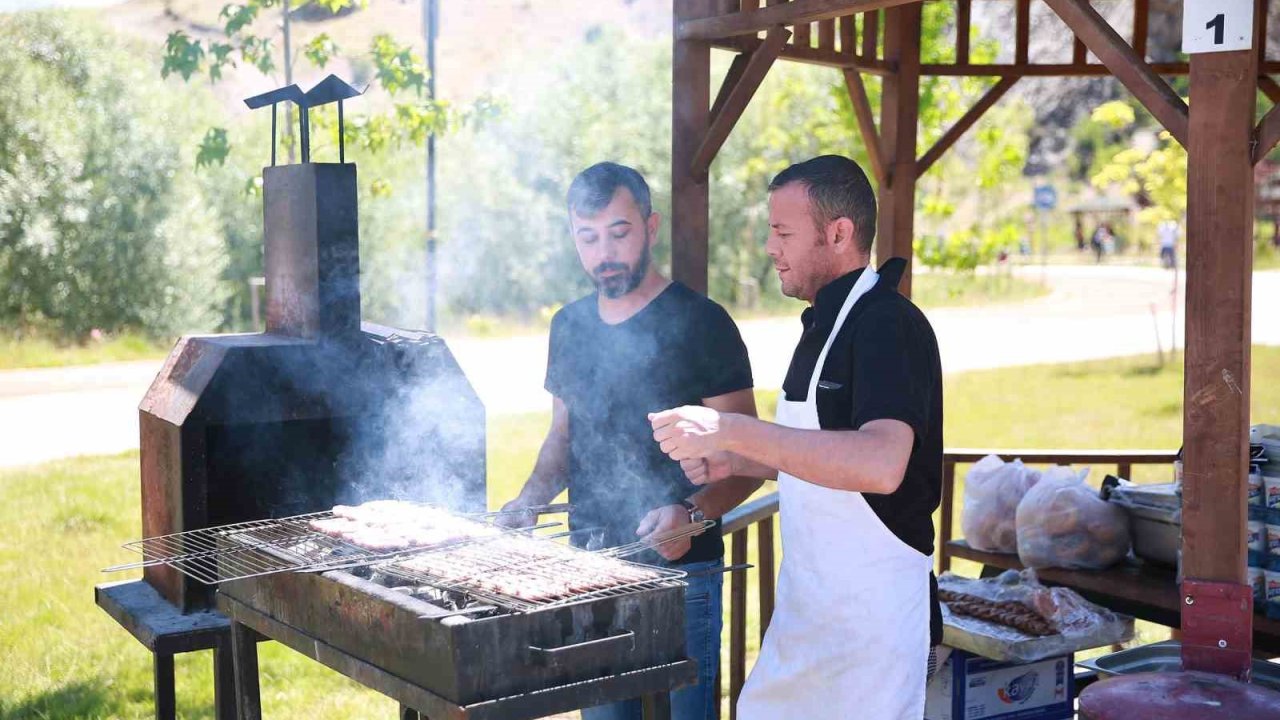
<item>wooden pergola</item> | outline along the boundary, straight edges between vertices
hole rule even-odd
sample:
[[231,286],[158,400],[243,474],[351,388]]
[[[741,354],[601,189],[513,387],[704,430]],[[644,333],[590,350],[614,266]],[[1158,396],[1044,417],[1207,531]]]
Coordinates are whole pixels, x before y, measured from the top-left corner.
[[[1186,338],[1184,402],[1183,653],[1186,667],[1240,675],[1250,661],[1252,617],[1245,568],[1245,543],[1250,381],[1250,334],[1254,167],[1280,140],[1280,104],[1255,125],[1257,91],[1280,103],[1280,85],[1270,77],[1280,66],[1265,59],[1265,31],[1269,0],[1254,0],[1253,49],[1191,55],[1189,62],[1155,64],[1147,61],[1148,0],[1133,0],[1133,27],[1127,40],[1085,0],[1043,0],[1074,34],[1071,63],[1047,64],[1030,62],[1031,0],[986,0],[1015,3],[1016,37],[1013,63],[975,64],[970,57],[971,0],[936,0],[955,3],[957,26],[954,62],[925,64],[921,57],[921,0],[675,0],[673,64],[672,223],[673,277],[705,293],[707,285],[709,203],[708,168],[774,62],[783,59],[829,66],[842,72],[879,194],[880,218],[875,247],[877,258],[900,256],[909,260],[901,288],[910,295],[914,205],[917,179],[1022,77],[1115,76],[1188,151]],[[917,157],[919,85],[924,76],[987,76],[999,80],[928,150]],[[713,100],[710,59],[712,47],[737,53]],[[883,89],[878,128],[864,85],[864,73],[882,77]],[[1188,75],[1192,102],[1183,101],[1164,78]]]

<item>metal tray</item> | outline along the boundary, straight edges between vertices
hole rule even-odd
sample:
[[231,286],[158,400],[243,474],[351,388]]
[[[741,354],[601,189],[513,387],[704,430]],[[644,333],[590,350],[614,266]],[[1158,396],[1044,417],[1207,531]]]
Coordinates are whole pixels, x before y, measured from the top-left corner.
[[[1179,641],[1170,640],[1125,650],[1088,660],[1078,661],[1077,665],[1094,671],[1104,676],[1120,675],[1147,672],[1173,672],[1182,670],[1181,645]],[[1254,683],[1280,692],[1280,665],[1265,660],[1255,659],[1252,664],[1252,679]]]

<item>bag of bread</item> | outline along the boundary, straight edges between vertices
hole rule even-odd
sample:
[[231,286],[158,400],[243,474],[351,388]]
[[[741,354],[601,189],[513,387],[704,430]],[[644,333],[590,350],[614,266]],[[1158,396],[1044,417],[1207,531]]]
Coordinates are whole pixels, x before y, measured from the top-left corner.
[[1026,492],[1036,483],[1039,473],[1023,465],[1019,459],[1007,464],[995,455],[988,455],[975,464],[966,475],[961,523],[964,536],[969,545],[976,549],[990,552],[1017,553],[1017,542],[1015,518],[1017,508]]
[[1124,558],[1130,551],[1129,517],[1123,509],[1102,499],[1097,492],[1085,484],[1088,468],[1076,473],[1069,468],[1058,467],[1047,470],[1040,480],[1023,498],[1016,511],[1017,551],[1022,564],[1034,568],[1057,567],[1071,569],[1104,569]]

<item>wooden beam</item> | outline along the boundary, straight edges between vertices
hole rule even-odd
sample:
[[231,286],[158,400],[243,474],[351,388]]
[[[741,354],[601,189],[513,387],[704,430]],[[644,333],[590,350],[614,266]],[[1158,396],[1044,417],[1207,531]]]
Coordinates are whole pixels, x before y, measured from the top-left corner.
[[763,8],[751,13],[734,13],[710,17],[692,18],[677,23],[675,35],[676,39],[695,40],[713,40],[739,35],[751,35],[764,31],[775,25],[785,25],[792,26],[846,15],[852,13],[863,12],[919,3],[921,0],[794,0],[788,3]]
[[956,44],[956,64],[968,64],[970,59],[971,23],[971,0],[958,0],[956,11],[957,15],[956,25],[957,29]]
[[1003,77],[992,87],[950,128],[946,131],[920,159],[917,164],[918,175],[923,176],[938,159],[1009,90],[1016,84],[1018,77]]
[[884,78],[881,107],[882,119],[880,125],[886,158],[887,182],[880,186],[879,225],[875,243],[876,260],[881,263],[895,256],[906,258],[908,265],[899,285],[900,292],[909,298],[911,292],[915,194],[917,177],[916,150],[918,126],[922,10],[921,3],[889,9],[885,17],[885,60],[894,64],[896,71]]
[[808,22],[800,22],[795,24],[793,30],[794,44],[799,47],[806,48],[811,48],[811,24]]
[[873,10],[862,13],[863,27],[861,40],[862,44],[862,59],[869,61],[874,61],[878,59],[879,53],[879,28],[880,10]]
[[[936,63],[922,65],[922,75],[929,76],[995,77],[1000,76],[1069,77],[1106,76],[1113,74],[1105,65],[1090,63],[1074,64],[1039,64],[1018,65],[1010,63],[992,64],[969,64]],[[1189,72],[1189,65],[1185,62],[1148,64],[1151,71],[1160,76],[1186,76]],[[1280,72],[1280,62],[1269,62],[1263,72]],[[1270,93],[1265,84],[1271,80],[1265,75],[1259,75],[1259,86],[1266,92]]]
[[720,114],[730,92],[742,78],[752,53],[748,52],[738,52],[735,56],[721,83],[719,90],[710,110],[710,114],[712,118]]
[[1134,0],[1133,35],[1132,46],[1137,56],[1145,62],[1148,41],[1149,9],[1149,0]]
[[836,19],[820,20],[818,26],[818,42],[817,46],[819,50],[827,50],[832,52],[836,52],[836,45],[835,41],[836,33]]
[[[791,32],[781,26],[775,26],[769,30],[763,42],[750,55],[739,77],[727,91],[722,88],[720,95],[724,97],[724,101],[712,116],[708,127],[689,166],[692,177],[703,178],[707,174],[710,164],[720,149],[783,48],[791,36]],[[727,83],[733,78],[725,78]]]
[[1261,120],[1254,132],[1254,140],[1252,156],[1252,161],[1255,165],[1268,155],[1280,140],[1280,103],[1272,107]]
[[854,111],[860,134],[866,148],[869,162],[878,186],[884,186],[886,182],[886,170],[881,139],[876,127],[872,110],[862,77],[858,71],[853,69],[845,69],[843,73],[847,89]]
[[1277,83],[1273,78],[1265,74],[1258,76],[1258,85],[1262,92],[1274,103],[1280,103],[1280,83]]
[[[826,51],[814,48],[802,48],[793,44],[785,45],[780,54],[781,59],[802,63],[837,68],[856,68],[867,74],[882,75],[892,71],[892,67],[884,61],[861,59],[857,56],[841,52]],[[732,38],[732,39],[710,42],[712,47],[731,51],[737,53],[751,53],[764,41],[758,38]]]
[[[710,45],[705,42],[676,38],[673,43],[672,73],[673,89],[672,103],[671,206],[672,278],[703,294],[707,291],[709,219],[709,189],[707,177],[693,174],[688,170],[710,125]],[[673,26],[678,27],[681,22],[714,15],[717,8],[717,0],[681,0],[674,4]]]
[[[1257,92],[1257,53],[1252,50],[1195,54],[1191,56],[1189,135],[1187,173],[1186,339],[1184,389],[1184,460],[1182,562],[1184,579],[1233,583],[1247,592],[1245,569],[1246,498],[1243,478],[1248,472],[1251,369],[1250,361],[1254,183],[1251,152]],[[1183,643],[1184,669],[1226,671],[1213,649],[1207,652]],[[1238,670],[1247,672],[1251,645],[1227,649],[1242,653]],[[1198,605],[1183,607],[1183,621],[1206,610]]]
[[1046,0],[1046,2],[1112,73],[1185,148],[1188,135],[1188,106],[1135,52],[1086,0]]
[[1030,0],[1017,0],[1015,15],[1015,64],[1029,64],[1030,4]]
[[1078,36],[1074,36],[1073,43],[1073,56],[1072,63],[1079,65],[1087,64],[1087,47]]
[[857,31],[855,15],[843,16],[838,20],[839,26],[838,32],[840,40],[839,52],[843,54],[856,55],[857,49],[856,45]]

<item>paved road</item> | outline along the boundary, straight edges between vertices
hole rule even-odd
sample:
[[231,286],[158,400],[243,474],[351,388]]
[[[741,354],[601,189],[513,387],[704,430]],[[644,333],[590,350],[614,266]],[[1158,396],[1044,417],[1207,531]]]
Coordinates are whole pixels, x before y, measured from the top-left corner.
[[[1167,350],[1173,323],[1171,312],[1171,274],[1155,268],[1065,266],[1048,268],[1045,277],[1053,291],[1048,296],[1024,303],[976,308],[937,309],[927,313],[938,334],[945,372],[1155,352],[1157,334]],[[137,446],[137,405],[159,366],[157,360],[82,367],[0,372],[0,466],[14,466],[74,455],[123,451]],[[541,389],[546,357],[546,335],[492,339],[459,338],[449,343],[492,415],[538,411],[549,407],[548,395]],[[740,324],[759,387],[779,387],[800,328],[796,318],[751,320]],[[1253,342],[1280,345],[1280,271],[1254,274]],[[1019,271],[1031,279],[1040,277],[1040,268]],[[1182,346],[1180,321],[1175,339]]]

